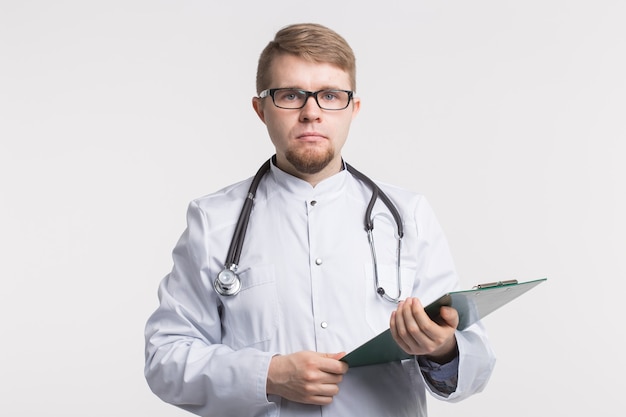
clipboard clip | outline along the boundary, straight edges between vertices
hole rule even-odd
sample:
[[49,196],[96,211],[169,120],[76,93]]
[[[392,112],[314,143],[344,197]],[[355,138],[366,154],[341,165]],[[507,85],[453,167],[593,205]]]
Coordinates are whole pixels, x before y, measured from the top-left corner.
[[492,282],[488,283],[479,284],[473,287],[473,289],[481,289],[511,285],[517,284],[519,282],[515,279],[511,279],[513,280],[508,280]]

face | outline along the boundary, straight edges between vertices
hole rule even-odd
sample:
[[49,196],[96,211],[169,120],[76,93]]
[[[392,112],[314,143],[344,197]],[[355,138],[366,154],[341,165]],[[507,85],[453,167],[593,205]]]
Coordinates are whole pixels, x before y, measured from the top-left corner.
[[[263,98],[253,98],[253,107],[266,126],[270,137],[275,147],[278,167],[291,174],[315,184],[341,170],[341,150],[347,138],[351,122],[357,114],[360,107],[360,99],[354,98],[345,110],[322,110],[317,104],[314,97],[310,97],[302,109],[283,109],[275,107],[270,96]],[[270,88],[296,88],[309,91],[316,91],[324,89],[334,89],[351,90],[348,73],[329,63],[313,63],[292,55],[279,55],[274,60],[270,68],[271,82]]]

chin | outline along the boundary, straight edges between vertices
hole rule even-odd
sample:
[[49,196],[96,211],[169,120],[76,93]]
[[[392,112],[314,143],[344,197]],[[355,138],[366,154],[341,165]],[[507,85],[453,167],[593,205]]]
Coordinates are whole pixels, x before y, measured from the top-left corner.
[[335,156],[334,150],[327,148],[322,150],[318,149],[308,149],[292,150],[287,151],[286,158],[289,163],[300,172],[307,174],[315,174],[321,171],[328,166]]

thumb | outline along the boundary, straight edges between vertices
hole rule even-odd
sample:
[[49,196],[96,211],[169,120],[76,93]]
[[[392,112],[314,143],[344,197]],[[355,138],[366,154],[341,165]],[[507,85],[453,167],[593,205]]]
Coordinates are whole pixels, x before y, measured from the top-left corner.
[[443,306],[440,310],[440,315],[447,325],[456,329],[459,323],[459,318],[457,310],[451,307]]
[[340,352],[338,353],[324,353],[323,356],[327,358],[339,360],[340,359],[347,354],[345,353],[347,352]]

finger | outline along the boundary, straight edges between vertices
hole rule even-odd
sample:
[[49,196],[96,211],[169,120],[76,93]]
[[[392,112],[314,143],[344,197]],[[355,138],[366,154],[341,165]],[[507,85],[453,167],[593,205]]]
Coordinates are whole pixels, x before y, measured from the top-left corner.
[[423,354],[431,350],[436,340],[441,337],[439,325],[432,321],[425,311],[419,299],[413,297],[403,311],[404,324],[406,328],[406,335],[403,336],[403,339],[410,348],[410,353],[417,354]]
[[349,367],[348,364],[339,360],[341,357],[345,356],[346,352],[341,352],[337,353],[321,353],[322,358],[327,359],[320,363],[319,369],[324,372],[337,375],[341,375],[346,373]]
[[324,354],[325,357],[338,360],[342,358],[342,357],[346,355],[346,352],[340,352],[338,353],[333,353],[335,354],[328,353]]
[[407,331],[407,337],[404,339],[415,349],[419,349],[423,348],[425,338],[427,338],[425,326],[429,325],[430,321],[419,299],[413,298],[404,313],[405,323]]
[[[421,340],[423,343],[423,347],[432,342],[436,342],[442,338],[442,331],[448,331],[446,328],[456,329],[458,325],[458,312],[453,308],[445,306],[441,307],[439,315],[435,320],[431,319],[426,312],[417,298],[412,311],[413,315],[421,334],[425,336]],[[420,307],[416,307],[418,303]]]
[[[458,325],[458,312],[453,308],[445,306],[440,308],[440,318],[436,321],[432,321],[425,312],[423,308],[419,311],[414,310],[416,319],[424,336],[421,340],[421,346],[424,350],[424,353],[434,354],[441,356],[442,351],[446,359],[452,352],[453,343],[456,348],[456,340],[453,333]],[[448,359],[443,360],[448,361]]]
[[320,387],[319,392],[314,395],[311,395],[307,400],[302,402],[317,405],[327,405],[332,403],[334,397],[339,393],[339,387],[335,384],[327,384]]
[[414,328],[411,328],[413,337],[419,340],[424,337],[431,339],[437,332],[439,326],[428,316],[419,299],[415,299],[412,304],[410,314],[414,323]]
[[401,348],[402,349],[408,352],[409,352],[409,348],[399,335],[398,328],[397,320],[398,320],[397,316],[398,316],[396,311],[393,311],[390,320],[390,330],[393,338],[396,342]]
[[456,329],[458,325],[458,312],[453,308],[445,306],[440,308],[439,316],[434,320],[431,319],[422,307],[422,309],[415,309],[413,312],[421,332],[427,339],[422,339],[424,346],[432,342],[439,343],[441,339],[448,333]]
[[400,304],[396,312],[392,314],[394,326],[392,336],[395,332],[395,336],[394,338],[400,347],[408,353],[414,353],[419,346],[413,335],[411,333],[413,327],[415,327],[415,322],[412,316],[411,311],[412,299],[408,299]]

